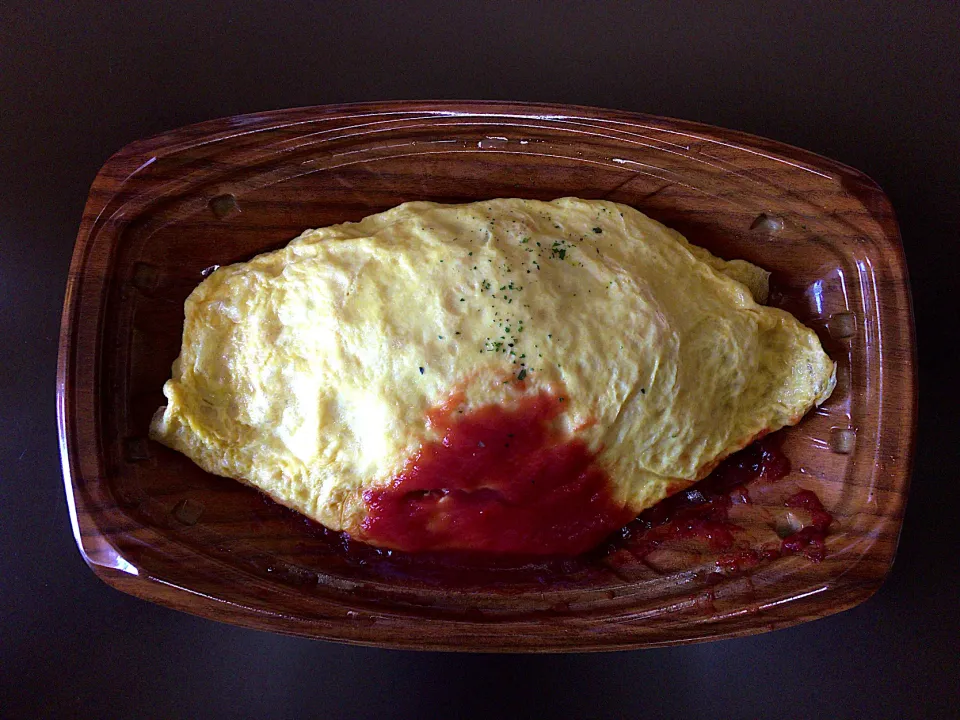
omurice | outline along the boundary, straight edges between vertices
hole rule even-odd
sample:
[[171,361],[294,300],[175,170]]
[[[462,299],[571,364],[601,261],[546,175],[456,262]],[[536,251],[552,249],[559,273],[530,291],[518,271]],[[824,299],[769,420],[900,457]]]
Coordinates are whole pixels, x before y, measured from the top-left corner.
[[576,554],[589,549],[646,508],[704,478],[723,458],[768,433],[793,424],[831,395],[836,369],[813,332],[783,310],[765,306],[768,273],[742,260],[723,261],[635,209],[613,202],[564,198],[548,202],[505,198],[459,205],[413,201],[356,222],[307,231],[279,250],[215,270],[187,298],[181,352],[163,389],[168,403],[155,414],[150,435],[212,473],[242,481],[325,526],[376,546],[407,551],[456,550],[522,554]]

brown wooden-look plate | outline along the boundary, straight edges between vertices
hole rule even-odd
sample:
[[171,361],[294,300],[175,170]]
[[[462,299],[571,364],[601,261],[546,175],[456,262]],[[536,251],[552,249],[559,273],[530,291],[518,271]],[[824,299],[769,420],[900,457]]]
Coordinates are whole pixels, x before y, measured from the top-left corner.
[[[480,102],[400,102],[296,109],[211,121],[131,144],[108,160],[93,184],[82,220],[68,281],[60,340],[57,397],[63,470],[76,540],[87,563],[105,582],[134,595],[211,618],[256,628],[372,645],[431,649],[541,651],[611,649],[663,645],[750,634],[798,623],[852,607],[877,589],[893,562],[908,488],[916,409],[913,325],[904,259],[891,204],[873,181],[846,166],[773,141],[692,123],[593,108]],[[613,200],[634,206],[725,258],[745,258],[773,271],[774,299],[816,330],[839,367],[837,391],[824,406],[781,436],[794,471],[772,491],[759,490],[755,515],[740,520],[757,538],[783,524],[783,491],[813,489],[835,517],[823,563],[789,555],[741,571],[718,573],[715,556],[684,547],[643,560],[623,550],[587,561],[456,572],[356,551],[243,485],[206,474],[184,457],[146,439],[147,427],[180,346],[183,302],[208,267],[235,262],[281,246],[305,229],[356,219],[412,199],[459,202],[505,196],[549,199],[569,195]]]

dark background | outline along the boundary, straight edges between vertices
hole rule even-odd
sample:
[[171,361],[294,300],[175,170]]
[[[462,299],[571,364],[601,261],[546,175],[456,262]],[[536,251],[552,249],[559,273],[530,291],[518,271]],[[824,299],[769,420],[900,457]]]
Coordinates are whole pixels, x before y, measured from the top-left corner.
[[[960,227],[960,4],[943,3],[717,3],[538,3],[344,2],[208,3],[6,2],[0,4],[0,635],[0,717],[424,717],[449,716],[612,717],[958,717],[960,639],[956,512],[958,493],[956,333]],[[111,153],[133,140],[193,122],[234,114],[301,105],[402,98],[512,99],[596,105],[685,118],[760,134],[835,158],[868,173],[887,191],[898,213],[912,278],[919,343],[921,411],[914,479],[897,562],[885,586],[855,610],[795,628],[739,640],[655,651],[539,657],[421,654],[347,647],[242,630],[156,607],[109,589],[85,567],[71,537],[59,468],[54,406],[57,337],[66,272],[87,191],[96,171]]]

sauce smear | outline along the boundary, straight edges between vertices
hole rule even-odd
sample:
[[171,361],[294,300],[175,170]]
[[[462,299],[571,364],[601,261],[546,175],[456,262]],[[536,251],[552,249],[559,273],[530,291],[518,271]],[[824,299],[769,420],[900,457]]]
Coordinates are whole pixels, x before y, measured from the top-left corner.
[[[733,504],[747,504],[751,502],[748,485],[754,482],[774,482],[786,476],[790,470],[789,460],[769,438],[756,442],[725,460],[706,478],[685,491],[672,495],[642,513],[621,531],[620,536],[610,548],[627,547],[634,556],[642,559],[661,546],[673,543],[676,539],[697,539],[703,541],[712,551],[719,552],[734,549],[736,534],[743,529],[729,521],[729,510]],[[735,553],[720,555],[719,564],[741,567],[757,564],[761,558],[759,554],[738,549]]]
[[820,500],[814,493],[808,490],[803,490],[787,498],[784,504],[788,507],[806,510],[810,515],[810,525],[805,527],[783,539],[782,546],[782,552],[786,554],[802,554],[814,562],[821,562],[825,556],[825,537],[833,518],[825,509]]
[[370,511],[362,524],[362,539],[408,552],[455,550],[531,555],[574,555],[588,551],[634,516],[612,499],[609,479],[585,444],[558,430],[555,422],[564,409],[563,399],[543,392],[523,398],[516,406],[491,405],[461,415],[451,409],[431,414],[431,421],[443,434],[441,440],[425,443],[399,476],[386,488],[367,491],[363,497]]
[[729,520],[729,510],[735,504],[751,504],[749,488],[755,483],[774,483],[790,473],[790,462],[777,445],[775,439],[764,438],[727,458],[705,479],[686,490],[669,497],[642,513],[622,530],[604,550],[608,553],[626,547],[636,558],[643,559],[659,548],[674,545],[677,540],[696,539],[716,554],[717,570],[726,573],[739,572],[784,555],[799,554],[814,562],[821,562],[826,555],[825,538],[833,519],[814,492],[803,489],[785,499],[783,506],[802,510],[809,514],[809,523],[783,539],[779,547],[745,547],[737,542],[737,536],[744,529]]

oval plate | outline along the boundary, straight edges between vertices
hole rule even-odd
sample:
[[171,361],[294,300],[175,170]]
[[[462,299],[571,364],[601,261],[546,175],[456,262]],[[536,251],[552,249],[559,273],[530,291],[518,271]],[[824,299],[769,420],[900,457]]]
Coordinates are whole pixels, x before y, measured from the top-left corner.
[[[400,102],[298,109],[210,121],[132,144],[109,159],[94,181],[82,220],[69,275],[60,339],[57,396],[62,465],[76,540],[87,563],[104,581],[131,594],[195,614],[255,628],[381,646],[434,649],[533,651],[617,649],[672,644],[749,634],[795,624],[852,607],[876,591],[893,562],[906,499],[916,418],[914,335],[904,258],[891,205],[873,181],[846,166],[776,142],[692,123],[593,108],[480,102]],[[772,270],[779,301],[815,330],[839,366],[838,389],[826,405],[781,435],[794,470],[786,482],[816,491],[835,518],[821,564],[791,555],[740,572],[718,573],[714,557],[678,553],[656,566],[620,551],[587,569],[556,567],[438,577],[350,558],[332,538],[238,483],[206,474],[183,457],[146,439],[147,427],[180,346],[183,302],[208,267],[235,262],[286,243],[303,230],[356,219],[410,200],[465,202],[502,196],[550,199],[568,195],[610,199],[634,206],[723,257],[747,259]]]

